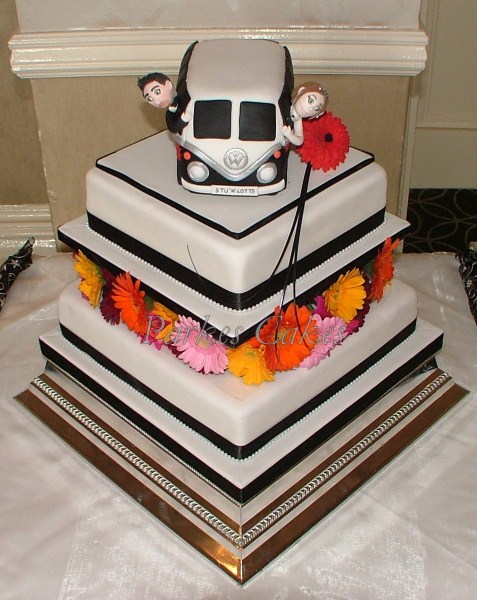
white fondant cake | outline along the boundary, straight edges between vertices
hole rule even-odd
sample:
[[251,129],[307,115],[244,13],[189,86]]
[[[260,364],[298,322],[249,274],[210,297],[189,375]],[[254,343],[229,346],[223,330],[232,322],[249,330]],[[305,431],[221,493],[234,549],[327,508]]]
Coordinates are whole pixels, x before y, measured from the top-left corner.
[[[283,476],[313,448],[321,444],[437,351],[441,339],[432,328],[428,337],[422,325],[415,334],[417,307],[415,291],[395,280],[385,290],[381,302],[373,302],[361,328],[338,344],[317,367],[275,374],[275,381],[257,386],[246,385],[230,373],[202,376],[183,363],[169,347],[156,348],[142,341],[123,324],[112,326],[80,294],[74,284],[59,297],[60,333],[42,340],[45,356],[97,395],[101,400],[202,477],[240,503],[265,490],[272,479]],[[60,228],[60,237],[114,274],[130,273],[150,297],[213,328],[220,334],[229,327],[233,346],[254,337],[281,300],[283,289],[274,290],[269,277],[292,230],[299,193],[292,177],[302,178],[304,166],[291,156],[288,187],[280,195],[265,198],[264,206],[252,205],[253,219],[244,214],[243,199],[233,197],[214,204],[215,197],[193,195],[179,187],[171,174],[173,161],[165,159],[155,171],[149,159],[152,147],[172,154],[167,134],[160,134],[100,160],[88,179],[88,215]],[[294,284],[287,285],[286,300],[301,298],[308,303],[348,270],[373,261],[387,238],[397,236],[408,224],[383,212],[386,187],[384,173],[365,152],[353,151],[339,171],[328,175],[312,173],[304,219],[311,218],[314,227],[302,226],[300,240],[307,246],[306,255],[315,257]],[[210,256],[204,265],[219,264],[221,269],[208,268],[207,275],[224,286],[230,285],[230,276],[222,271],[240,268],[249,287],[253,276],[264,297],[247,307],[231,308],[208,296],[210,282],[199,291],[190,280],[189,270],[178,267],[181,252],[186,263],[189,244]],[[229,235],[235,223],[238,232],[252,228],[254,220],[263,221],[263,236]],[[333,203],[340,207],[343,218],[333,217]],[[243,339],[233,339],[238,329],[244,334]],[[192,272],[201,284],[202,273]],[[277,222],[286,215],[286,226]],[[207,244],[207,230],[214,243]],[[262,258],[252,261],[253,252]]]
[[[417,319],[416,292],[393,278],[392,253],[408,223],[386,213],[386,175],[370,154],[351,148],[327,171],[311,167],[316,156],[302,162],[283,139],[290,110],[292,74],[288,52],[274,42],[234,40],[193,44],[186,53],[178,76],[177,101],[167,118],[170,131],[155,135],[98,160],[87,176],[87,214],[59,228],[59,238],[75,250],[75,268],[81,280],[65,289],[58,300],[59,329],[41,338],[42,351],[50,363],[43,377],[34,382],[32,406],[45,394],[53,425],[79,448],[138,500],[242,583],[294,540],[358,484],[362,460],[368,473],[386,462],[412,435],[400,429],[419,430],[422,401],[448,382],[445,375],[429,383],[420,397],[397,398],[390,391],[440,350],[442,332]],[[329,112],[314,120],[321,129],[321,152],[344,132]],[[242,72],[235,67],[238,57],[248,65]],[[221,65],[217,72],[208,66],[213,59]],[[299,139],[300,128],[295,120],[294,139]]]

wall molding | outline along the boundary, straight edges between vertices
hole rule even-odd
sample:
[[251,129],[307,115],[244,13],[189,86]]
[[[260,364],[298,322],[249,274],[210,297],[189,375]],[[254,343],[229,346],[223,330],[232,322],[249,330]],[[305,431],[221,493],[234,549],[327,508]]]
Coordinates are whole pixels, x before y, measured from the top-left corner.
[[12,37],[9,44],[12,54],[11,62],[12,70],[21,78],[40,78],[136,75],[156,69],[170,75],[177,74],[180,62],[186,47],[194,40],[243,37],[248,38],[270,38],[287,45],[292,55],[295,74],[311,73],[330,74],[415,76],[423,70],[426,62],[427,35],[421,30],[408,30],[294,27],[285,29],[151,29],[99,30],[16,34]]
[[[445,44],[449,44],[449,40],[438,37],[440,33],[439,24],[445,15],[444,8],[442,0],[434,0],[426,6],[426,28],[432,35],[432,42],[428,47],[429,59],[426,71],[422,77],[420,92],[417,127],[422,128],[460,130],[458,129],[477,130],[477,113],[473,105],[474,110],[467,112],[461,110],[455,111],[455,107],[451,101],[445,106],[445,110],[437,111],[432,108],[434,95],[438,93],[433,85],[433,81],[441,82],[443,78],[438,52]],[[456,81],[446,81],[447,86],[457,85]],[[440,84],[442,90],[448,95],[444,85]],[[458,78],[465,82],[459,73]],[[467,93],[472,95],[473,90]],[[466,87],[462,84],[462,90]]]
[[34,253],[38,255],[46,255],[56,252],[56,243],[50,208],[48,204],[35,204],[15,205],[0,205],[0,255],[5,256],[17,250],[31,237],[35,237]]

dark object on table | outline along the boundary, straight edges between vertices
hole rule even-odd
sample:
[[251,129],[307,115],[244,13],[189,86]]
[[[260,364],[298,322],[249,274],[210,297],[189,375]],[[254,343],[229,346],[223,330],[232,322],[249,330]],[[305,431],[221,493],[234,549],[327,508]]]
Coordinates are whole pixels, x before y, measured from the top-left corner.
[[470,310],[477,325],[477,242],[471,242],[467,249],[457,254],[456,256],[460,263],[459,270],[462,280],[464,284],[464,288],[468,297]]
[[34,238],[30,238],[16,253],[8,258],[0,267],[0,312],[4,304],[8,291],[20,273],[32,264],[32,250],[35,242]]

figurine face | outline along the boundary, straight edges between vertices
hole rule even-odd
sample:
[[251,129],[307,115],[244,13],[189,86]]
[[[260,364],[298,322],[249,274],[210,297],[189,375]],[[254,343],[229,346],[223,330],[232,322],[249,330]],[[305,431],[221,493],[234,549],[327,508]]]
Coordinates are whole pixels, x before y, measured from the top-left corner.
[[305,92],[297,98],[293,104],[293,107],[296,115],[302,118],[311,118],[319,116],[323,112],[326,105],[326,98],[324,94],[314,91],[309,92]]
[[168,80],[163,84],[156,81],[152,81],[144,86],[143,92],[143,96],[147,102],[155,107],[165,109],[170,107],[176,95],[176,91],[171,81]]

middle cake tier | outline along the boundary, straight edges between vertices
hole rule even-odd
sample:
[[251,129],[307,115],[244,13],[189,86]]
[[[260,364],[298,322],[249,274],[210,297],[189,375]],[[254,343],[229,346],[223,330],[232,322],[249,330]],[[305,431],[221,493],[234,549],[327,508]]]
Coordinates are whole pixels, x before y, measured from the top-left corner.
[[176,313],[190,316],[215,337],[228,346],[236,346],[254,336],[262,323],[272,314],[277,306],[293,301],[301,305],[308,304],[330,286],[339,276],[356,267],[361,269],[368,263],[374,260],[387,238],[399,237],[400,233],[408,227],[408,222],[386,213],[384,222],[376,229],[348,246],[341,249],[331,258],[316,266],[288,284],[285,288],[270,294],[266,299],[256,301],[248,308],[234,309],[213,300],[206,294],[197,291],[131,252],[103,237],[89,227],[85,215],[60,227],[60,238],[75,250],[80,250],[97,265],[106,269],[113,274],[130,273],[133,278],[141,282],[141,286],[151,298],[160,302]]

